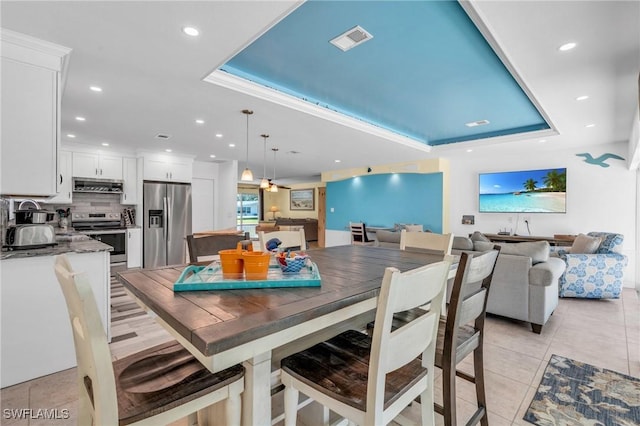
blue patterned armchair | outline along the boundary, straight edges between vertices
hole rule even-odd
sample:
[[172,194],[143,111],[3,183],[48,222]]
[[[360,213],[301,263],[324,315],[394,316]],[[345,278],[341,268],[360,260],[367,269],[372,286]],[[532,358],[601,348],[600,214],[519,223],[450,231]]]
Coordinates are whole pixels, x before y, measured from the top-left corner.
[[592,298],[620,298],[623,282],[624,271],[629,259],[621,253],[624,236],[620,234],[601,232],[589,232],[587,236],[600,237],[602,241],[594,254],[575,254],[562,250],[558,250],[558,256],[566,262],[566,271],[559,279],[559,297]]

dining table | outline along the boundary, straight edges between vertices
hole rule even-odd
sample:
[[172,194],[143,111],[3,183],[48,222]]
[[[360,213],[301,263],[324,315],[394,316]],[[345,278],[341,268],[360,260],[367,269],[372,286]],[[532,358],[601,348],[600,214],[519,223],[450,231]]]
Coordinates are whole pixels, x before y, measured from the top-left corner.
[[[390,266],[405,271],[442,260],[442,255],[368,246],[348,245],[306,250],[311,260],[316,264],[320,275],[320,286],[314,287],[262,288],[219,290],[174,291],[173,286],[187,265],[177,265],[157,268],[130,270],[118,273],[118,278],[130,295],[203,364],[214,373],[239,363],[245,366],[245,389],[242,396],[242,425],[270,425],[272,420],[271,405],[271,391],[277,380],[279,359],[349,329],[361,329],[374,318],[378,295],[385,269]],[[453,265],[450,277],[456,272]]]

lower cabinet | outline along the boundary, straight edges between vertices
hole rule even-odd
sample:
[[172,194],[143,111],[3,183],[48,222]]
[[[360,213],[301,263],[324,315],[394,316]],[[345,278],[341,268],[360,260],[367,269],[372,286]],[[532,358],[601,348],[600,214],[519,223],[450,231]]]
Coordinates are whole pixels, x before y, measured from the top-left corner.
[[127,257],[127,268],[138,268],[142,266],[142,249],[141,228],[131,228],[127,230],[127,245],[126,249]]
[[[54,256],[41,256],[35,257],[7,259],[1,260],[0,274],[2,285],[1,310],[1,327],[2,343],[1,347],[0,384],[2,388],[67,369],[76,366],[75,349],[65,300],[62,291],[54,273]],[[110,339],[110,302],[109,255],[107,251],[86,253],[67,253],[74,271],[87,273],[108,338]]]

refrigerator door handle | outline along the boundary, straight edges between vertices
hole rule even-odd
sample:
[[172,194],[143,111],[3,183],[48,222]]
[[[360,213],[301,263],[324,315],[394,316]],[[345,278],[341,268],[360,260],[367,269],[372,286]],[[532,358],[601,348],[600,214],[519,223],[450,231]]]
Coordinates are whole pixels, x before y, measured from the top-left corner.
[[172,207],[171,209],[172,202],[171,198],[167,197],[166,196],[166,200],[165,215],[167,224],[166,233],[166,238],[167,242],[171,241],[171,231],[169,226],[167,226],[171,223],[172,217]]
[[164,212],[163,217],[163,236],[166,242],[167,240],[168,242],[168,201],[167,197],[163,197],[163,208]]

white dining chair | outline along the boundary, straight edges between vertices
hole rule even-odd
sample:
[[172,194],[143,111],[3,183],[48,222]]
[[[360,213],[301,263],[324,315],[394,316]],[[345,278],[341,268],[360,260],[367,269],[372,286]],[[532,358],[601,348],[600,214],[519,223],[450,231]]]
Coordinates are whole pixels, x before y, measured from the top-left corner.
[[85,273],[75,273],[65,254],[55,257],[55,272],[65,297],[74,340],[77,363],[79,402],[78,425],[157,425],[171,423],[188,416],[190,425],[197,424],[197,410],[208,410],[213,404],[225,400],[225,425],[239,425],[241,414],[240,394],[244,391],[244,369],[240,364],[214,374],[210,373],[206,368],[175,340],[156,346],[117,360],[113,361],[90,283]]
[[[359,425],[386,425],[418,396],[427,403],[422,404],[422,425],[434,425],[433,391],[435,350],[438,325],[448,272],[451,264],[448,260],[425,266],[403,273],[394,268],[387,268],[384,275],[378,301],[373,337],[356,330],[347,331],[329,340],[285,358],[281,362],[281,378],[285,388],[285,426],[293,426],[296,422],[299,391],[338,414]],[[399,329],[392,331],[393,317],[395,313],[431,303],[432,309]]]
[[452,248],[454,235],[450,233],[446,234],[440,234],[429,232],[409,232],[403,229],[401,231],[400,244],[400,250],[421,251],[426,251],[450,256]]
[[304,228],[300,228],[299,230],[291,231],[280,230],[267,233],[263,231],[258,232],[260,248],[263,251],[268,251],[266,248],[266,243],[271,239],[276,238],[281,241],[280,249],[296,248],[303,251],[307,249]]

